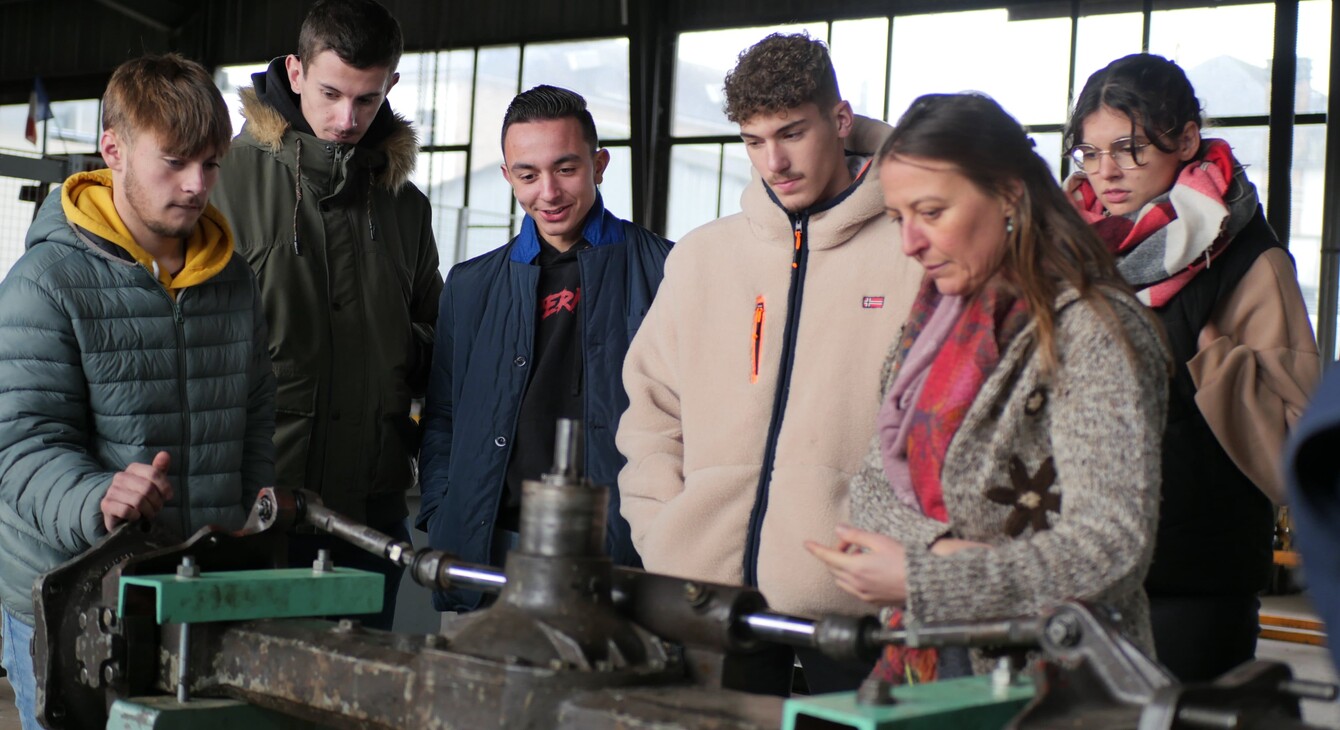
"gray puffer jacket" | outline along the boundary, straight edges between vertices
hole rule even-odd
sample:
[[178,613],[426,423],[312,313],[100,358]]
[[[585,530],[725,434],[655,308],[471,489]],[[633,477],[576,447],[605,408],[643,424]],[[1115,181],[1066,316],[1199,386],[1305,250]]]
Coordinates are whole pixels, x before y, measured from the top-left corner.
[[110,175],[104,171],[77,175],[45,203],[28,234],[27,250],[0,285],[0,556],[0,602],[22,621],[33,622],[31,590],[37,576],[85,550],[106,534],[99,505],[116,472],[135,462],[149,463],[160,450],[168,452],[174,496],[157,520],[184,536],[210,523],[236,529],[245,519],[244,507],[260,488],[273,483],[274,386],[257,286],[245,260],[231,255],[231,234],[217,211],[208,207],[191,242],[208,260],[200,263],[189,250],[187,264],[176,280],[195,280],[172,293],[114,235],[120,221],[97,220],[99,207],[68,202],[72,189],[106,187],[110,199]]

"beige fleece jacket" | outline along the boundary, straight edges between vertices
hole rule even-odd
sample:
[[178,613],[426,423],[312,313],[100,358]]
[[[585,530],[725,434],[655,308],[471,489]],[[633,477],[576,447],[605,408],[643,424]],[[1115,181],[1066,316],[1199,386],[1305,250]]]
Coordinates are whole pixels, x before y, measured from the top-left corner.
[[[794,245],[793,224],[756,175],[741,196],[742,212],[707,224],[685,235],[670,254],[659,294],[626,355],[624,377],[630,405],[621,421],[616,444],[629,461],[618,478],[623,514],[630,524],[633,540],[649,571],[724,583],[741,584],[749,521],[755,503],[782,363]],[[898,230],[885,219],[877,167],[872,164],[839,204],[811,216],[806,227],[809,255],[795,341],[791,381],[779,430],[758,556],[758,585],[774,608],[791,613],[867,612],[869,608],[833,587],[826,570],[803,549],[805,539],[832,543],[837,522],[848,520],[848,483],[860,467],[881,399],[880,365],[904,323],[922,275],[921,267],[901,254]],[[884,123],[859,117],[848,147],[872,155],[892,128]]]

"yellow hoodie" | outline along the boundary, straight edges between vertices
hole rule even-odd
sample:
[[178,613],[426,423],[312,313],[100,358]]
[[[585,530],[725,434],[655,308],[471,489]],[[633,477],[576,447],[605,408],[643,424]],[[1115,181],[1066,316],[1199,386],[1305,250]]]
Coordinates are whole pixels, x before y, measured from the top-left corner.
[[62,186],[62,206],[67,219],[74,225],[125,250],[137,262],[155,275],[174,300],[179,290],[205,282],[224,269],[233,254],[233,236],[225,217],[211,205],[207,206],[186,242],[183,268],[175,275],[158,267],[154,258],[135,241],[117,212],[113,202],[113,178],[110,170],[105,169],[72,175]]

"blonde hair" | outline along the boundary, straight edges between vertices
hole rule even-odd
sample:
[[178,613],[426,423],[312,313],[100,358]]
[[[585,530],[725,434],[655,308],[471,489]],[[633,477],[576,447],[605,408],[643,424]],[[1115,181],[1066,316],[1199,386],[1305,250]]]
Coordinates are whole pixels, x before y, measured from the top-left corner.
[[203,66],[176,53],[148,55],[125,62],[114,71],[103,98],[102,123],[104,129],[116,131],[121,137],[128,140],[145,131],[154,132],[166,153],[192,158],[210,149],[221,156],[228,150],[232,136],[232,126],[228,110],[220,92]]

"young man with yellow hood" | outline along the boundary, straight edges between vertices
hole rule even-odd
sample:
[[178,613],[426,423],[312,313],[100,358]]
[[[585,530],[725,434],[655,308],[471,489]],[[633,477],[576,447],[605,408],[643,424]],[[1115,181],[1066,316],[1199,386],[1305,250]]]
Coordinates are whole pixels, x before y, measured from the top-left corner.
[[207,72],[193,61],[173,54],[129,60],[114,72],[104,97],[100,151],[109,169],[74,175],[44,204],[29,231],[24,254],[0,284],[0,474],[0,603],[3,607],[4,660],[24,729],[35,728],[35,681],[29,648],[34,620],[31,593],[35,577],[82,552],[124,521],[155,520],[184,538],[206,524],[240,528],[247,505],[260,488],[273,483],[274,384],[258,287],[245,261],[233,255],[232,233],[225,218],[207,202],[232,136],[228,110]]

